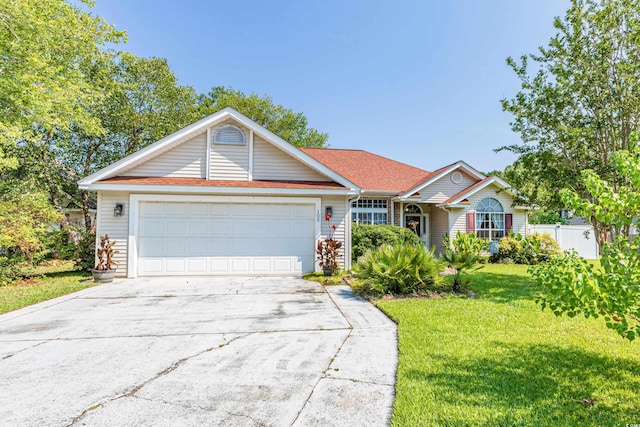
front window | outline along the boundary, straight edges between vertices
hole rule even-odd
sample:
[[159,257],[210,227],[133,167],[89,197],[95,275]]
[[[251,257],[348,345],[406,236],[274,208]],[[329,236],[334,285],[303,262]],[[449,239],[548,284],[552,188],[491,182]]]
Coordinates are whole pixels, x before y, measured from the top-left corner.
[[360,224],[374,224],[378,225],[383,224],[387,224],[388,216],[388,204],[387,200],[381,199],[363,199],[352,202],[352,222]]
[[491,240],[497,240],[504,237],[505,223],[504,210],[499,201],[493,198],[485,198],[479,202],[476,208],[476,232],[477,236],[483,238]]

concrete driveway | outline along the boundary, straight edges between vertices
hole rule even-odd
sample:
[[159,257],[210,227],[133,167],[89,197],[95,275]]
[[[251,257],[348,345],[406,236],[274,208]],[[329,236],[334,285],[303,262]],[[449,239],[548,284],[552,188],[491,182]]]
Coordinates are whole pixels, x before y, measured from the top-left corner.
[[294,278],[156,278],[117,281],[0,316],[0,421],[5,426],[129,425],[320,426],[365,426],[387,425],[393,403],[397,352],[396,325],[373,306],[353,296],[347,286],[328,287]]

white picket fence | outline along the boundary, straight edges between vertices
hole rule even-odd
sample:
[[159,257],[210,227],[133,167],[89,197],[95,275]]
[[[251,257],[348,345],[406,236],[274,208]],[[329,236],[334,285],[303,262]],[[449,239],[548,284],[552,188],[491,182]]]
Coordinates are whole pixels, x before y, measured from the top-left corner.
[[546,233],[552,236],[563,250],[568,250],[573,249],[582,257],[588,259],[597,259],[599,254],[598,245],[591,225],[571,225],[549,224],[529,224],[529,234],[536,233]]

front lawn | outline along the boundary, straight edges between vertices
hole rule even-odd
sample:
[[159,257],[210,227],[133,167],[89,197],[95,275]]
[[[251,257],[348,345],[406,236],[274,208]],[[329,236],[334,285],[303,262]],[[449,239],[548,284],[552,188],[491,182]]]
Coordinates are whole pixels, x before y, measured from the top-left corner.
[[86,288],[94,285],[93,281],[85,281],[91,277],[89,273],[83,272],[73,271],[71,263],[53,263],[38,268],[33,272],[34,276],[30,278],[8,285],[0,287],[0,314],[50,299]]
[[409,299],[379,302],[378,306],[398,323],[399,355],[395,404],[392,419],[392,426],[461,425],[504,426],[621,426],[640,422],[640,339],[630,343],[606,328],[602,319],[557,318],[549,311],[542,312],[534,302],[537,289],[526,273],[527,266],[511,265],[489,265],[470,275],[475,298],[451,296],[440,299]]

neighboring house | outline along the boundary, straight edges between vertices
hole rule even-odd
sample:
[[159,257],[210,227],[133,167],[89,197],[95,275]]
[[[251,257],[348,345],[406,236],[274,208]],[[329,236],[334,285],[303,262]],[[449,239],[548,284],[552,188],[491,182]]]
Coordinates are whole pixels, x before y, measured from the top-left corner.
[[474,232],[483,237],[497,239],[510,230],[526,234],[526,207],[513,207],[509,186],[497,177],[486,177],[462,161],[430,172],[363,151],[328,149],[298,149],[231,108],[225,108],[81,180],[79,188],[98,192],[97,235],[108,233],[117,243],[118,275],[127,277],[167,275],[300,274],[318,269],[314,251],[317,241],[332,235],[343,244],[341,262],[348,270],[351,265],[351,222],[379,224],[411,225],[428,246],[441,247],[445,234],[454,235],[458,230]]

